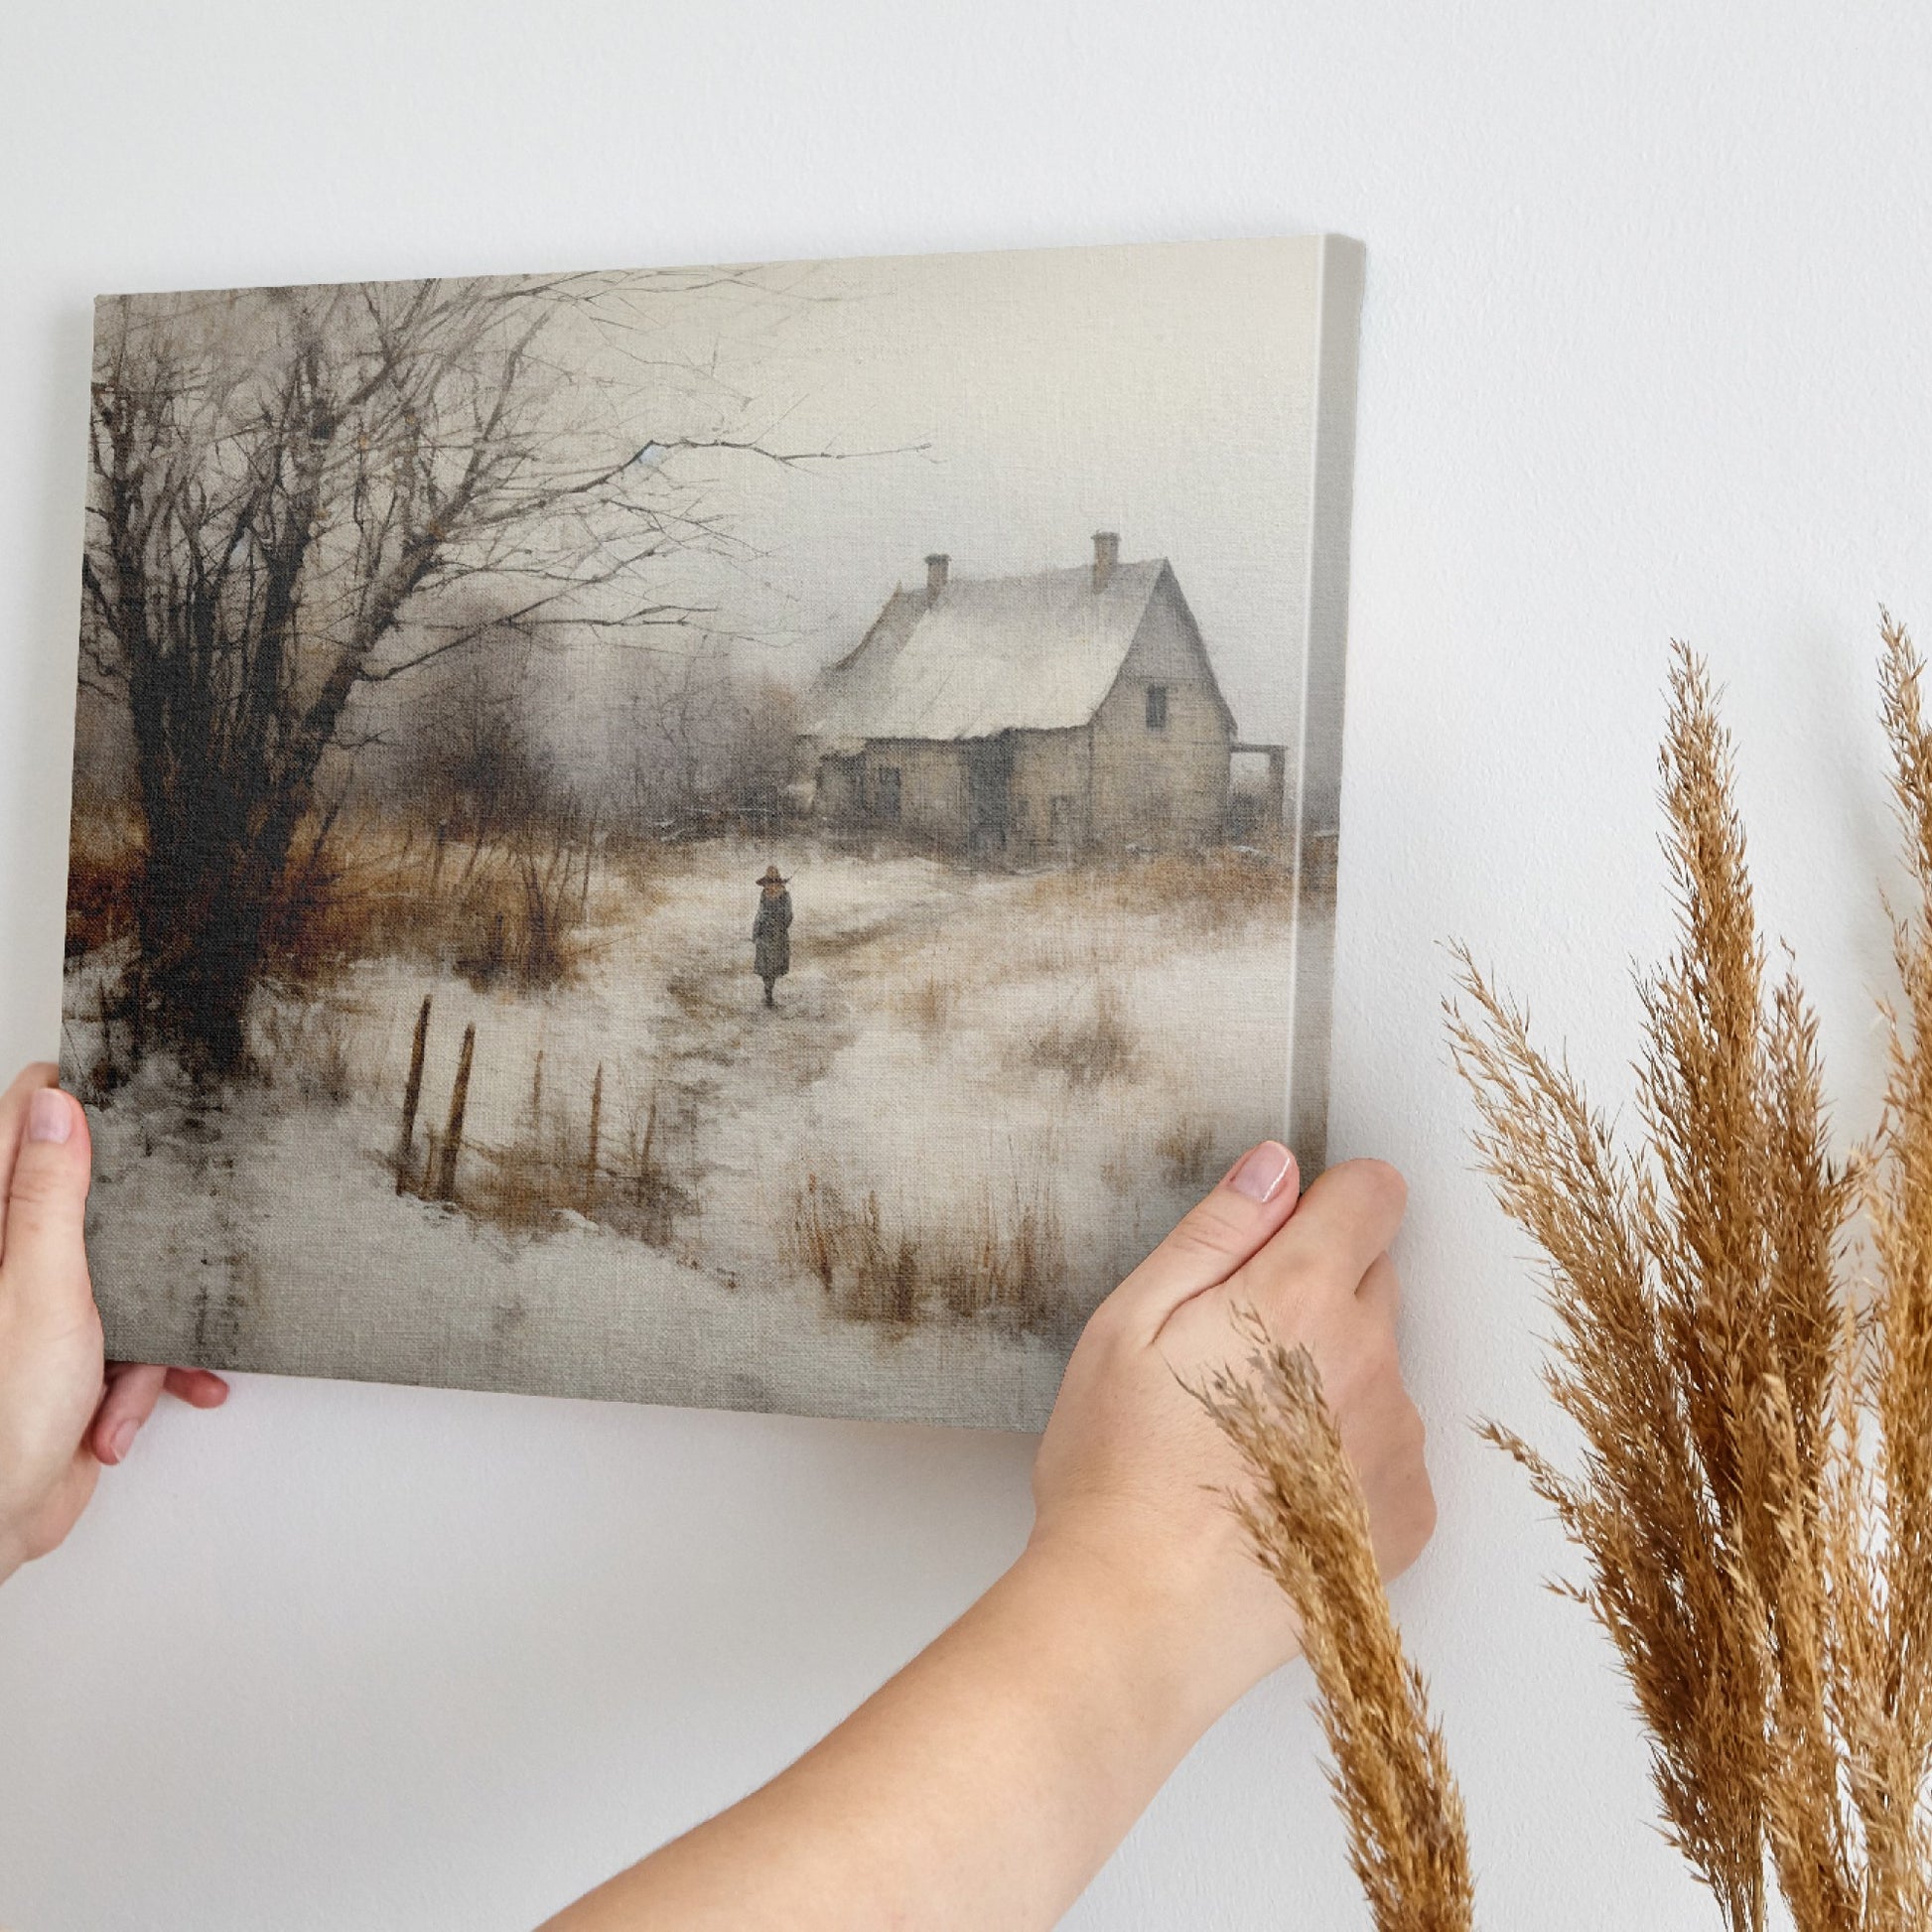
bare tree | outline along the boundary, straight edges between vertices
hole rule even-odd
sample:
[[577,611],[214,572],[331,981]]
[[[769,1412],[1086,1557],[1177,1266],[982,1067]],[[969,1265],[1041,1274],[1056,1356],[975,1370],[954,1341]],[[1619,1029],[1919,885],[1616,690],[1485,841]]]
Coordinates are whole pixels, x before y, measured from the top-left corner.
[[796,758],[797,696],[787,685],[767,676],[747,675],[721,650],[696,650],[634,664],[611,710],[613,806],[636,828],[681,823],[695,814],[767,814],[780,810]]
[[[730,540],[700,491],[677,482],[676,456],[691,449],[745,451],[792,464],[821,453],[780,453],[728,420],[619,444],[559,425],[560,376],[545,354],[558,319],[598,302],[596,281],[491,280],[351,286],[116,301],[101,308],[93,387],[90,523],[83,573],[82,678],[126,703],[147,844],[138,921],[145,985],[158,1031],[217,1073],[242,1061],[246,999],[262,968],[264,930],[326,753],[341,743],[354,697],[475,641],[476,622],[438,617],[456,588],[492,586],[491,625],[642,625],[691,621],[688,607],[634,597],[660,558]],[[632,308],[651,284],[626,286]]]
[[743,680],[738,684],[735,743],[730,768],[730,804],[742,813],[776,814],[783,810],[787,788],[797,774],[800,711],[796,690],[775,678],[764,676]]
[[442,837],[467,838],[477,851],[504,832],[529,827],[560,801],[564,790],[552,749],[541,740],[532,717],[533,678],[526,648],[513,639],[505,649],[486,632],[440,683],[436,692],[412,708],[393,786],[408,805],[427,816]]

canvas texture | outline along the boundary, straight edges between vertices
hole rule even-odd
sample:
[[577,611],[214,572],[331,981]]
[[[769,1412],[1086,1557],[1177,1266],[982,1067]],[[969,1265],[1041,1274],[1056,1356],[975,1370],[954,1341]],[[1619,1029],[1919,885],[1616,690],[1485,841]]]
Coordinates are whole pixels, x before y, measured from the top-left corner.
[[1312,238],[103,298],[96,313],[66,963],[64,1075],[89,1107],[97,1163],[88,1237],[111,1353],[133,1360],[958,1425],[1038,1428],[1085,1315],[1248,1144],[1286,1133],[1311,1172],[1323,1160],[1337,860],[1349,500],[1361,246]]

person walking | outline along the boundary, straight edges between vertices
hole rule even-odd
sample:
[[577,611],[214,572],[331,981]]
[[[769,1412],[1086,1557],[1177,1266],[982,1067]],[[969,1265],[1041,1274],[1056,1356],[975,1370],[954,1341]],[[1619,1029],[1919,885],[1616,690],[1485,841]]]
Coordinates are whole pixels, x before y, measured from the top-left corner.
[[789,973],[789,929],[792,919],[792,906],[785,879],[774,865],[769,865],[759,880],[760,896],[752,935],[756,947],[755,968],[763,983],[763,1005],[775,1007],[774,988],[777,980]]

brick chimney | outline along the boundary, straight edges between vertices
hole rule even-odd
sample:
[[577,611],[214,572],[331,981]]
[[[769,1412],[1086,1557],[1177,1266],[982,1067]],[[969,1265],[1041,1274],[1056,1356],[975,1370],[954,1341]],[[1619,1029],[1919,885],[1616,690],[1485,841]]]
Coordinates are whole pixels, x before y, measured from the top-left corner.
[[946,586],[948,580],[949,556],[945,553],[933,553],[926,556],[925,561],[927,571],[926,594],[928,606],[934,604]]
[[1119,559],[1120,538],[1116,532],[1100,531],[1093,534],[1092,586],[1095,592],[1105,591]]

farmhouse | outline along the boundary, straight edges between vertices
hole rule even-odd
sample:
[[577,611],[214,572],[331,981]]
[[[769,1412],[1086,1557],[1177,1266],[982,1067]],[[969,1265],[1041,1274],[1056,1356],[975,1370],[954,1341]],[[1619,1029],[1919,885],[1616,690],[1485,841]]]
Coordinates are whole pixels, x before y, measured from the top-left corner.
[[803,733],[815,769],[813,813],[828,825],[889,830],[932,849],[1021,862],[1123,849],[1201,846],[1227,835],[1232,755],[1248,751],[1266,756],[1271,815],[1279,824],[1286,761],[1283,747],[1243,745],[1174,573],[1165,558],[1122,563],[1116,534],[1096,533],[1091,565],[998,579],[954,579],[945,554],[928,556],[923,589],[895,591],[858,646],[821,675],[807,701]]

